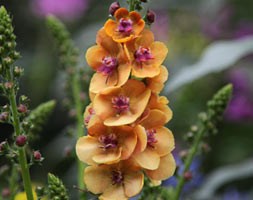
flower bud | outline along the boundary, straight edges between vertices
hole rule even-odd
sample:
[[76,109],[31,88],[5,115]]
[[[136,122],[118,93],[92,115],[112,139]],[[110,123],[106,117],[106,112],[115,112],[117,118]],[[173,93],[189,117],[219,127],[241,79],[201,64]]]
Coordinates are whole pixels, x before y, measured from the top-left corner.
[[5,82],[4,85],[5,89],[7,89],[7,90],[12,88],[14,84],[12,83],[14,82]]
[[26,113],[27,111],[27,106],[23,105],[25,104],[20,104],[17,109],[18,111],[18,112],[22,113]]
[[9,114],[8,112],[4,112],[0,113],[0,121],[4,121],[3,122],[7,121]]
[[148,1],[146,0],[139,0],[142,2],[146,3]]
[[154,23],[155,19],[155,14],[152,10],[148,10],[146,14],[146,18],[145,16],[146,20],[146,21],[149,25],[153,23]]
[[16,144],[17,146],[22,147],[26,144],[27,140],[27,136],[23,135],[20,135],[16,137]]
[[3,198],[8,198],[9,196],[10,198],[11,192],[9,188],[5,188],[3,189],[1,194]]
[[33,157],[34,161],[39,162],[42,160],[42,156],[40,152],[38,150],[33,152]]
[[17,66],[15,66],[14,71],[15,78],[16,77],[20,77],[22,75],[23,71],[23,69]]
[[188,171],[184,173],[184,178],[186,181],[190,181],[193,177],[192,172]]
[[110,5],[109,10],[109,12],[111,16],[114,16],[114,14],[116,11],[117,10],[121,7],[120,6],[119,2],[114,2]]

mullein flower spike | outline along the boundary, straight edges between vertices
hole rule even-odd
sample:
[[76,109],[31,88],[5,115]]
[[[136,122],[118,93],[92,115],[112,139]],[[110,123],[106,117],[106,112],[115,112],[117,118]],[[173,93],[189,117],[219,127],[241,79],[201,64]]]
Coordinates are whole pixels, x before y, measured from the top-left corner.
[[69,198],[67,194],[67,191],[61,180],[52,174],[49,173],[48,176],[48,185],[49,199],[52,200],[69,200]]
[[[129,11],[125,8],[117,8],[113,15],[115,19],[108,19],[104,26],[98,31],[96,39],[96,45],[89,48],[86,53],[86,59],[88,64],[95,72],[91,80],[89,89],[91,101],[84,114],[84,122],[89,134],[78,139],[76,146],[76,152],[79,159],[83,162],[89,165],[84,171],[84,181],[88,190],[95,194],[100,194],[99,199],[110,200],[123,199],[128,199],[138,194],[142,190],[144,182],[144,174],[154,183],[158,184],[169,177],[173,175],[176,167],[175,161],[171,153],[175,146],[173,133],[164,126],[172,117],[172,112],[168,106],[168,102],[167,98],[159,95],[168,77],[168,72],[166,67],[161,65],[166,57],[168,51],[166,46],[162,42],[154,41],[154,36],[152,32],[145,27],[145,22],[137,11]],[[112,4],[113,8],[118,7],[118,4]],[[149,15],[150,23],[154,16]]]

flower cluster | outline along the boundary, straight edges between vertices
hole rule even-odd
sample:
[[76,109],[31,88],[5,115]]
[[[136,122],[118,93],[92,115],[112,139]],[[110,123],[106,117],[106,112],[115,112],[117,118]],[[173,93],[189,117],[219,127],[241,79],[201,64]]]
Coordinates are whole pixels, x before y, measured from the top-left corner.
[[96,45],[89,48],[86,53],[86,59],[88,64],[95,72],[91,80],[89,90],[91,102],[87,107],[84,114],[84,122],[89,134],[78,139],[76,146],[76,152],[79,159],[89,165],[84,172],[84,181],[89,191],[96,194],[101,194],[99,199],[127,199],[136,195],[141,191],[144,181],[144,172],[151,181],[159,182],[166,179],[174,174],[175,168],[175,161],[171,153],[174,148],[174,138],[170,130],[164,126],[172,118],[172,112],[168,106],[168,101],[166,97],[159,95],[168,77],[168,72],[165,66],[162,65],[168,51],[166,47],[162,42],[154,41],[153,33],[145,27],[145,22],[142,18],[139,13],[134,11],[130,12],[124,8],[118,8],[114,13],[114,19],[109,19],[105,24],[103,28],[98,31],[96,39]]

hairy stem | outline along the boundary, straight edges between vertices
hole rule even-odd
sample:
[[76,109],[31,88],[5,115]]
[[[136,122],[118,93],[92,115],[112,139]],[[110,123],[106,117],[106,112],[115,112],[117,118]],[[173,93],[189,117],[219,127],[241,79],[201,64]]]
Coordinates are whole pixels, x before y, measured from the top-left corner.
[[[26,154],[25,151],[24,146],[23,148],[19,148],[18,153],[18,158],[21,169],[22,178],[24,186],[24,187],[27,197],[28,200],[33,200],[32,187],[29,169],[27,162]],[[15,88],[13,86],[10,90],[9,96],[10,106],[12,114],[13,120],[14,132],[15,136],[19,136],[21,134],[20,121],[18,115],[17,107],[16,98]],[[12,69],[8,70],[8,80],[14,81],[11,70]]]
[[[80,97],[81,91],[79,79],[80,81],[80,78],[76,68],[75,72],[72,77],[72,87],[73,97],[75,104],[76,113],[77,123],[77,133],[76,137],[79,138],[83,136],[84,135],[83,126],[83,114],[82,103]],[[84,164],[77,159],[77,165],[78,169],[77,173],[78,179],[78,187],[82,189],[84,189],[85,186],[83,182],[83,178]],[[81,196],[80,198],[82,199],[86,199],[84,195],[79,195]]]
[[129,0],[129,9],[130,11],[134,11],[135,7],[135,0]]
[[[186,158],[183,174],[188,171],[190,167],[194,157],[197,152],[199,148],[200,143],[206,131],[206,130],[203,126],[197,133],[197,135],[195,136],[193,144]],[[179,178],[177,186],[175,190],[175,197],[174,195],[173,200],[178,200],[180,197],[181,192],[185,183],[185,179],[183,175],[182,174]]]

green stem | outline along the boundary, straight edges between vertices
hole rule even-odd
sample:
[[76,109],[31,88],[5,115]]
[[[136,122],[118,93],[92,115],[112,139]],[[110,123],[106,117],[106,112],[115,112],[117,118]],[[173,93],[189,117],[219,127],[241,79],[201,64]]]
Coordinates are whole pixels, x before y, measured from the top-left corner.
[[15,196],[16,190],[17,175],[17,171],[14,165],[14,163],[11,164],[13,164],[12,167],[10,181],[9,183],[10,187],[11,194],[10,199],[13,200]]
[[178,200],[180,197],[181,192],[185,183],[184,173],[188,171],[190,167],[194,157],[199,148],[199,145],[206,131],[206,130],[204,127],[198,131],[196,137],[195,136],[193,144],[191,148],[192,149],[190,149],[185,162],[184,169],[183,173],[179,178],[177,186],[175,190],[175,194],[173,200]]
[[129,9],[130,11],[134,11],[135,7],[135,0],[129,0]]
[[[83,112],[82,103],[80,97],[81,91],[80,84],[79,79],[80,81],[79,73],[78,75],[77,70],[76,68],[74,75],[73,73],[72,82],[72,89],[75,106],[76,111],[77,125],[77,136],[76,134],[77,139],[83,136],[84,135],[83,126]],[[85,186],[83,182],[84,164],[77,159],[76,158],[77,162],[78,172],[77,174],[78,178],[78,186],[80,189],[84,189],[85,187]],[[81,196],[80,194],[80,198],[84,200],[87,198],[82,194]]]
[[[24,187],[27,197],[28,200],[33,200],[32,187],[29,169],[27,162],[27,160],[25,150],[24,148],[20,148],[18,151],[18,158],[21,169],[21,171]],[[11,111],[12,113],[14,130],[15,136],[19,136],[21,133],[20,125],[20,121],[18,115],[16,99],[16,95],[14,87],[12,87],[9,94],[9,98]],[[8,72],[8,80],[14,82],[12,75],[11,68],[10,69]]]

